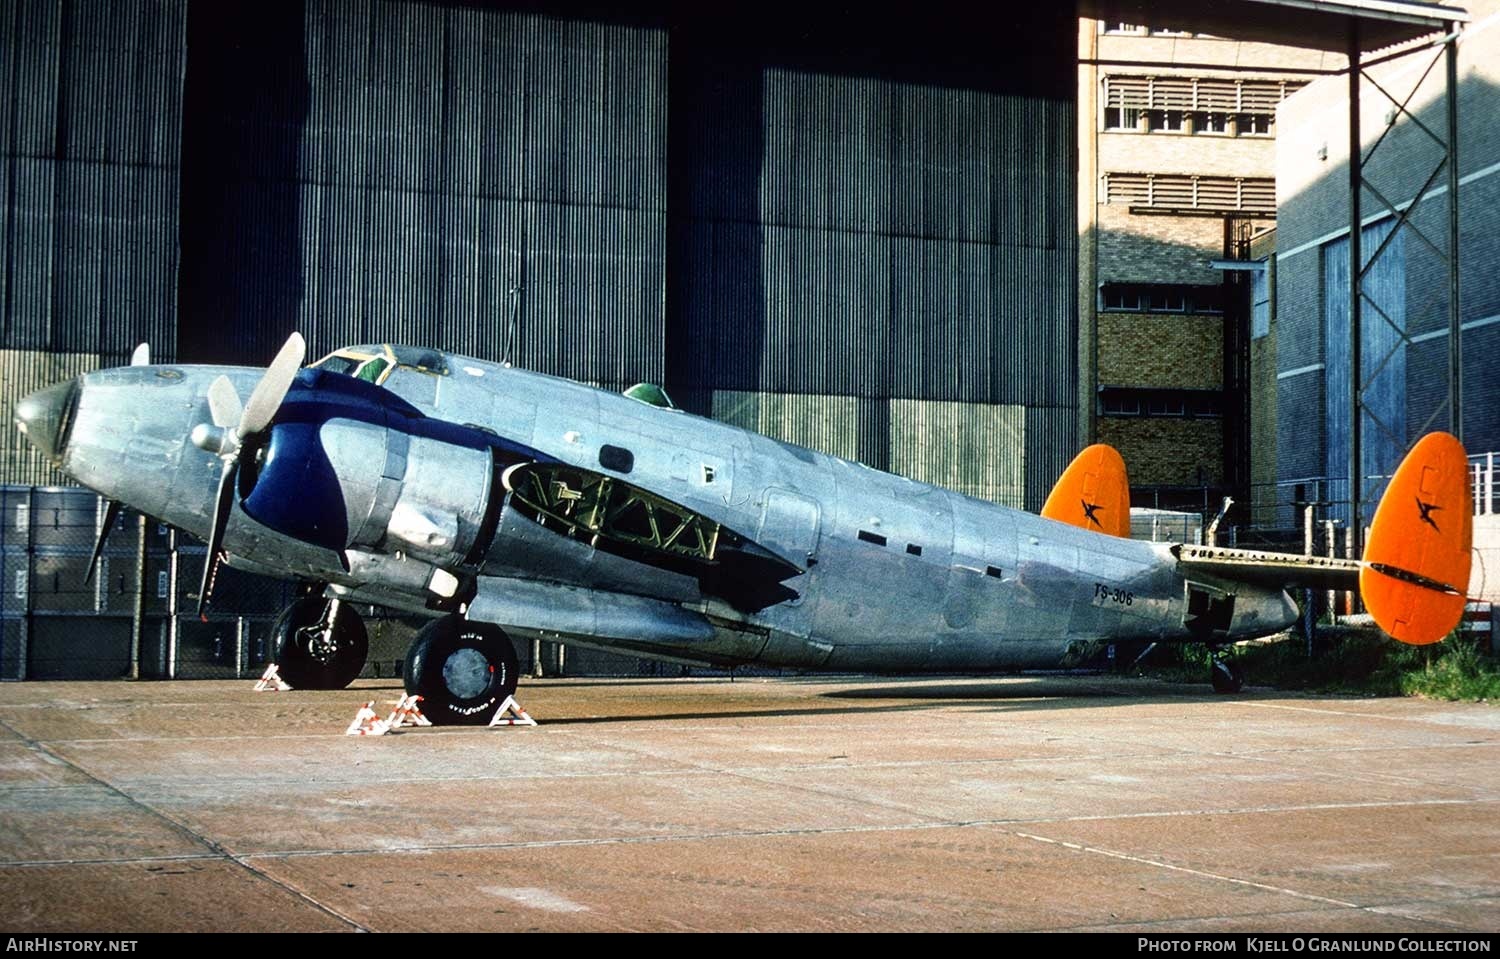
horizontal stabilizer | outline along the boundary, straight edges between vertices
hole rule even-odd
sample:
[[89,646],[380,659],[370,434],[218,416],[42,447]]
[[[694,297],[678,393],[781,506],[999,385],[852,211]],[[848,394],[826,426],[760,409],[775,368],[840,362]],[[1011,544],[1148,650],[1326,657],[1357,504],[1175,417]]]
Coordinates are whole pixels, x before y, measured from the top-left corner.
[[1456,627],[1463,612],[1471,565],[1473,508],[1465,449],[1455,437],[1441,432],[1427,435],[1413,447],[1391,479],[1370,527],[1359,584],[1364,603],[1381,628],[1395,639],[1421,646],[1439,641]]
[[1128,477],[1123,459],[1114,448],[1106,444],[1094,444],[1079,453],[1057,481],[1041,512],[1043,517],[1094,531],[1125,538],[1130,537],[1130,506]]
[[1246,582],[1279,589],[1294,587],[1317,589],[1351,590],[1357,587],[1362,565],[1354,560],[1295,554],[1185,544],[1173,547],[1182,572],[1201,572],[1229,580]]

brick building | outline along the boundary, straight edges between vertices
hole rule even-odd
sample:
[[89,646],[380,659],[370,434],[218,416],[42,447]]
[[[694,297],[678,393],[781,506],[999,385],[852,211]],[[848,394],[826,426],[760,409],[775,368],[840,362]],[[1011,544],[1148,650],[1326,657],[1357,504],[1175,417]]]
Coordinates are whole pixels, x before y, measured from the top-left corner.
[[1081,385],[1080,408],[1092,412],[1085,432],[1120,449],[1129,467],[1136,505],[1194,509],[1214,505],[1225,492],[1244,500],[1249,483],[1249,319],[1253,286],[1264,278],[1248,271],[1226,270],[1224,261],[1248,259],[1250,240],[1275,224],[1275,112],[1281,101],[1336,58],[1314,51],[1086,19],[1080,21],[1080,233]]

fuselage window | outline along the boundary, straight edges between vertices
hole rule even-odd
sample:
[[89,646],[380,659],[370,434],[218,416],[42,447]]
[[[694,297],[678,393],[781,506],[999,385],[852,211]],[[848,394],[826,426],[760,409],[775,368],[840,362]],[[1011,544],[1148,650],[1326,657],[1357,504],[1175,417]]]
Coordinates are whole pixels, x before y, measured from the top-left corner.
[[605,468],[620,473],[629,473],[633,468],[634,460],[633,453],[629,450],[622,447],[611,445],[603,445],[600,450],[598,458],[600,465]]

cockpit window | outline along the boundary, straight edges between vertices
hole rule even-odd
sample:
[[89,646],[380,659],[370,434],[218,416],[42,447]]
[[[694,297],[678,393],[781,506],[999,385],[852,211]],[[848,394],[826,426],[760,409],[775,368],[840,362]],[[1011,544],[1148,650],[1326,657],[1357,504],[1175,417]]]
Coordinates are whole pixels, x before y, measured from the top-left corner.
[[355,357],[342,355],[337,352],[324,357],[311,365],[311,367],[348,375],[354,375],[355,370],[365,361]]
[[374,384],[383,384],[394,370],[398,368],[431,375],[445,376],[449,372],[445,356],[440,351],[405,347],[393,347],[387,343],[376,347],[367,346],[345,348],[334,352],[312,364],[313,367],[353,376]]
[[375,357],[358,364],[352,375],[362,380],[377,384],[383,381],[384,375],[390,368],[390,363],[383,357]]
[[391,347],[387,345],[386,349],[392,351],[397,365],[423,372],[443,376],[449,373],[446,359],[440,351],[407,347]]

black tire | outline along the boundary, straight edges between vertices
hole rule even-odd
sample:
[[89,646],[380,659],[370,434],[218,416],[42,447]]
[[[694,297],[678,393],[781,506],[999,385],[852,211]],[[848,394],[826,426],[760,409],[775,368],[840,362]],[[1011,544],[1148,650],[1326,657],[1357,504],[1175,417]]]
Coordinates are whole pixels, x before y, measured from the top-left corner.
[[487,725],[507,698],[515,692],[519,678],[518,661],[512,641],[499,627],[450,615],[427,625],[420,631],[407,652],[404,671],[406,693],[421,696],[420,710],[429,720],[438,725]]
[[1243,674],[1230,663],[1222,659],[1214,658],[1211,668],[1211,679],[1214,692],[1221,694],[1232,694],[1239,693],[1243,686]]
[[272,635],[276,652],[275,661],[281,678],[295,689],[335,690],[347,687],[362,671],[368,654],[368,635],[362,620],[354,609],[346,604],[341,606],[336,619],[331,646],[323,641],[321,625],[329,601],[316,596],[299,599],[283,612],[274,625]]

